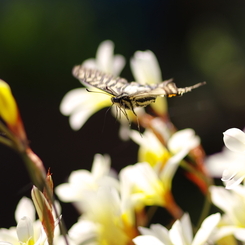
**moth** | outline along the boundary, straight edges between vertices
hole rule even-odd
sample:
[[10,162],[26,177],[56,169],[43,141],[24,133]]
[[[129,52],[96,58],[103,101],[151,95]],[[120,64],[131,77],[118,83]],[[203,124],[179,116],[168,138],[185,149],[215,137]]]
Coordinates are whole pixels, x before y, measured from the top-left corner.
[[132,111],[137,118],[137,116],[134,110],[137,107],[145,107],[154,102],[158,96],[165,97],[181,96],[185,93],[189,92],[205,84],[205,82],[198,83],[192,86],[187,87],[183,88],[178,88],[172,79],[166,80],[158,84],[151,85],[134,82],[129,83],[126,79],[119,77],[114,77],[113,75],[107,74],[98,70],[86,68],[80,65],[74,67],[72,72],[74,77],[81,81],[85,86],[92,86],[103,91],[111,96],[112,105],[116,105],[119,110],[128,118],[126,111],[126,109]]

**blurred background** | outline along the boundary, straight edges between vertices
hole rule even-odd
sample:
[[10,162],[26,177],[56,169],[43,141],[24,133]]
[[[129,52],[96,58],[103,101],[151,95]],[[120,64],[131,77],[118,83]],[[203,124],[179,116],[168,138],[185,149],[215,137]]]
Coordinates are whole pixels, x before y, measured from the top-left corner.
[[[127,165],[137,163],[137,145],[130,141],[122,142],[118,137],[119,125],[108,112],[104,125],[105,109],[91,117],[80,131],[75,132],[69,127],[68,119],[59,112],[60,101],[69,90],[80,87],[80,82],[71,76],[72,66],[82,63],[85,59],[94,57],[98,46],[103,41],[110,38],[115,44],[115,53],[124,55],[128,61],[137,50],[152,50],[157,56],[164,79],[174,78],[178,87],[189,86],[202,81],[207,81],[207,85],[196,90],[182,97],[168,100],[170,117],[178,129],[193,128],[201,138],[204,149],[208,155],[218,152],[223,148],[222,134],[227,128],[236,127],[242,129],[245,125],[245,20],[245,2],[240,0],[229,1],[213,0],[200,1],[194,0],[162,0],[81,0],[50,0],[1,0],[0,8],[0,78],[10,84],[13,93],[18,103],[32,149],[43,161],[46,168],[51,168],[55,185],[58,185],[66,180],[71,171],[82,168],[90,170],[94,153],[110,154],[113,168],[118,170]],[[0,161],[1,165],[0,178],[1,187],[0,192],[0,227],[7,227],[15,225],[14,214],[15,207],[22,196],[30,196],[31,183],[23,164],[17,154],[4,146],[0,145]],[[76,220],[76,211],[68,204],[63,204],[63,216],[69,228]],[[120,75],[129,80],[133,79],[128,62]],[[188,183],[179,187],[186,197],[193,195],[186,190]],[[194,209],[198,205],[196,200],[192,203]]]

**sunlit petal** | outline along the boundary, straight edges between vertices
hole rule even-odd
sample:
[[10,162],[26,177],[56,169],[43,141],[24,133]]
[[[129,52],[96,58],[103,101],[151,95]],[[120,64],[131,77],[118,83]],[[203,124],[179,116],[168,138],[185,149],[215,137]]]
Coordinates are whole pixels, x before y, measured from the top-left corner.
[[150,245],[148,244],[153,245],[171,245],[169,244],[164,244],[157,238],[153,236],[145,235],[141,236],[137,236],[137,237],[133,239],[133,242],[137,245]]
[[27,216],[30,220],[30,221],[34,222],[35,220],[35,210],[32,202],[29,198],[25,197],[23,197],[19,202],[16,209],[15,214],[15,219],[17,223],[25,216]]
[[192,129],[186,129],[178,131],[169,139],[168,143],[168,147],[169,149],[172,153],[176,153],[179,152],[185,148],[190,150],[196,147],[200,144],[200,139],[199,137],[195,135],[195,131]]
[[34,235],[32,221],[27,217],[23,217],[19,222],[17,226],[17,233],[18,237],[21,242],[26,243],[31,239],[32,240],[34,240]]
[[211,215],[204,220],[201,226],[195,236],[193,241],[192,245],[200,245],[205,244],[206,240],[207,241],[211,234],[214,230],[214,229],[218,224],[220,220],[221,216],[219,213],[218,213]]
[[95,110],[91,110],[91,108],[83,108],[83,110],[78,110],[71,115],[69,119],[69,121],[70,125],[73,130],[79,130],[85,123],[88,119],[89,118],[94,114]]
[[187,244],[192,244],[193,236],[192,226],[189,214],[187,213],[185,213],[181,219],[182,220],[180,220],[183,231],[183,235]]
[[121,72],[124,67],[126,62],[124,56],[120,55],[115,55],[114,58],[113,66],[112,70],[113,68],[113,72],[112,74],[116,76],[118,76]]
[[147,163],[137,163],[137,164],[125,167],[120,172],[119,177],[121,184],[121,193],[123,199],[128,198],[134,201],[137,208],[141,209],[142,205],[157,205],[164,206],[164,196],[165,190],[163,185],[156,174],[151,166]]
[[221,180],[225,182],[224,183],[227,189],[231,189],[238,185],[242,182],[245,177],[245,166],[241,166],[241,168],[239,169],[235,169],[234,166],[231,165],[231,167],[224,170]]
[[76,88],[78,89],[74,89],[68,92],[63,98],[60,105],[60,110],[63,115],[69,115],[80,105],[84,103],[88,98],[88,92],[83,88]]
[[222,134],[224,134],[224,138],[223,139],[226,146],[228,148],[233,151],[238,152],[245,153],[245,133],[241,130],[236,128],[233,128],[229,129]]
[[96,59],[92,58],[88,59],[84,61],[83,61],[82,65],[87,68],[92,69],[98,69],[98,66],[96,62]]
[[145,51],[139,51],[135,52],[134,57],[132,58],[130,63],[132,72],[136,81],[142,84],[154,84],[162,82],[161,70],[160,69],[158,62],[154,53],[149,50]]
[[112,41],[108,40],[105,40],[107,41],[103,41],[99,46],[96,55],[96,60],[97,64],[101,71],[103,71],[107,73],[112,74],[113,56],[114,47],[114,43]]
[[173,225],[169,232],[169,235],[171,240],[174,245],[186,245],[185,243],[184,236],[180,221],[178,219]]

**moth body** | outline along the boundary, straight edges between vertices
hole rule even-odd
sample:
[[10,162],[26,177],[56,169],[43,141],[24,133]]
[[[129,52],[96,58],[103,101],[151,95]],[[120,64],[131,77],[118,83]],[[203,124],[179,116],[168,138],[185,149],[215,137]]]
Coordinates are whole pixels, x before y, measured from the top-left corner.
[[140,107],[145,107],[155,102],[155,101],[158,96],[165,97],[181,96],[185,93],[189,92],[194,89],[205,84],[205,82],[196,84],[192,86],[183,88],[178,88],[172,79],[167,80],[162,82],[162,83],[150,85],[148,84],[142,84],[135,82],[129,83],[126,79],[118,77],[116,78],[113,76],[97,70],[91,69],[86,68],[81,65],[73,67],[73,75],[78,79],[86,86],[92,86],[103,91],[111,96],[112,104],[116,105],[123,114],[127,117],[126,109],[131,110],[136,115],[133,108]]

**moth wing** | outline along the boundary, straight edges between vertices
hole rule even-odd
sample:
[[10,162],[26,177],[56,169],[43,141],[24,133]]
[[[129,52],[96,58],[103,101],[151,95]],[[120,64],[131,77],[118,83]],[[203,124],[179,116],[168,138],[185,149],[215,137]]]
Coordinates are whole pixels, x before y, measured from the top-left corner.
[[94,87],[103,91],[113,96],[117,96],[121,94],[124,86],[128,84],[128,80],[119,77],[115,78],[114,76],[107,74],[98,70],[90,69],[86,68],[81,65],[79,65],[74,67],[72,72],[73,76],[79,80],[80,80],[80,82],[86,86]]
[[149,97],[155,97],[155,98],[159,96],[163,96],[161,97],[167,96],[167,92],[162,88],[158,87],[154,88],[147,86],[145,89],[145,90],[140,91],[133,93],[129,95],[131,99],[132,98],[137,99]]

